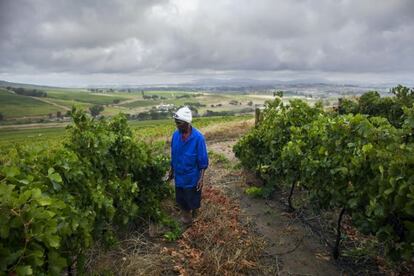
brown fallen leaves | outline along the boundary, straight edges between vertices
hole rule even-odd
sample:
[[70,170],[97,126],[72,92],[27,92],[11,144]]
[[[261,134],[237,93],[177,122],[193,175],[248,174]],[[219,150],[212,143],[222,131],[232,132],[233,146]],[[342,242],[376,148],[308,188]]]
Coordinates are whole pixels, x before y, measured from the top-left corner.
[[262,239],[250,233],[247,225],[244,225],[240,220],[240,208],[219,190],[210,187],[206,187],[203,192],[202,208],[200,210],[199,215],[190,228],[185,231],[180,239],[176,248],[170,248],[164,247],[161,251],[162,254],[167,254],[173,258],[174,266],[174,270],[181,275],[241,275],[263,273],[265,268],[260,264],[259,258],[264,248],[264,243]]

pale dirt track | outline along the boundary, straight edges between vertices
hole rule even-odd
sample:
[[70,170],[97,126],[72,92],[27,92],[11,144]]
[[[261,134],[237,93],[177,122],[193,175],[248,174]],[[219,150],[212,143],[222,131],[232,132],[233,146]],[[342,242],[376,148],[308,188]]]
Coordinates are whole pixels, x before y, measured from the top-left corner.
[[67,111],[71,110],[72,109],[66,106],[61,105],[54,102],[41,97],[30,97],[33,99],[49,104],[55,106],[64,110]]

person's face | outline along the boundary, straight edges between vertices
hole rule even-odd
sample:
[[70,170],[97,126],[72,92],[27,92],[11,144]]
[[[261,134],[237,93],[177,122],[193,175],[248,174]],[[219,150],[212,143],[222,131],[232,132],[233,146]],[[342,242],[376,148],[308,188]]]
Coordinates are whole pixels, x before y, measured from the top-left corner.
[[185,132],[188,128],[188,123],[184,122],[185,121],[177,120],[176,118],[175,122],[177,129],[181,132]]

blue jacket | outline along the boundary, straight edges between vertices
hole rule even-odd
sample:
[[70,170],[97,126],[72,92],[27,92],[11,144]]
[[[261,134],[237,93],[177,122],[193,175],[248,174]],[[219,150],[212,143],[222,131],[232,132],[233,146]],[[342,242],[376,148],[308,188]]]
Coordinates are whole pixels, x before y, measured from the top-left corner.
[[171,145],[171,165],[174,171],[175,183],[176,187],[187,188],[191,188],[196,186],[200,177],[200,170],[208,168],[208,155],[204,136],[199,132],[196,128],[192,127],[192,132],[185,142],[182,140],[181,133],[177,130],[173,133]]

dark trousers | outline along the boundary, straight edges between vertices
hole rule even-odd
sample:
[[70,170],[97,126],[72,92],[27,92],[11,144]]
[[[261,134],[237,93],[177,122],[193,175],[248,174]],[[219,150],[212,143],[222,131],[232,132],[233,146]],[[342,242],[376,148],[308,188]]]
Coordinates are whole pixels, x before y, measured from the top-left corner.
[[175,191],[176,197],[176,201],[182,210],[188,211],[193,210],[200,208],[201,202],[201,190],[199,191],[198,192],[196,187],[190,188],[184,188],[176,187]]

